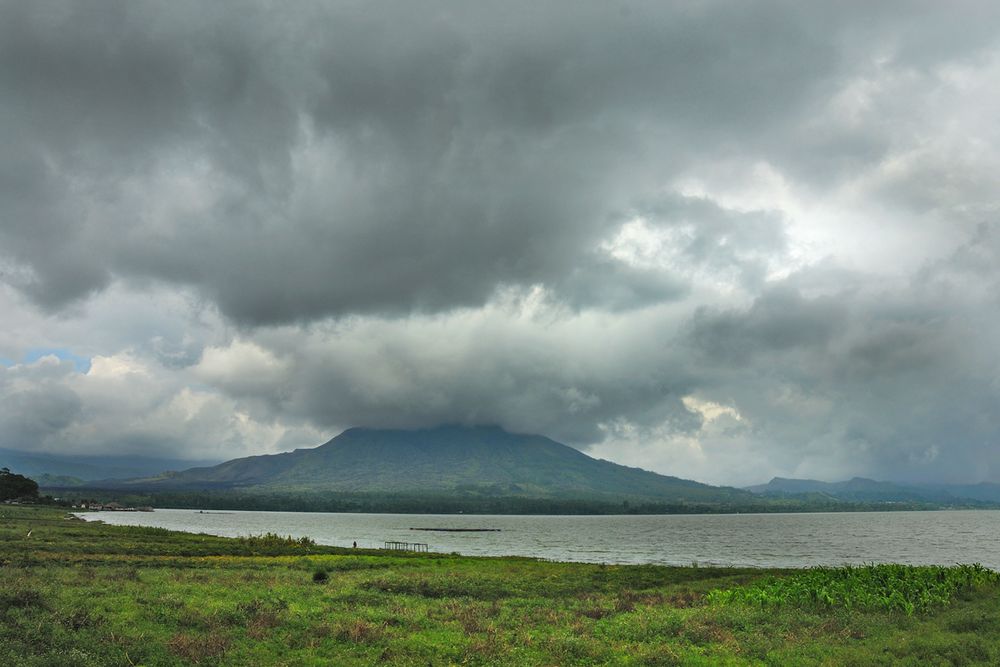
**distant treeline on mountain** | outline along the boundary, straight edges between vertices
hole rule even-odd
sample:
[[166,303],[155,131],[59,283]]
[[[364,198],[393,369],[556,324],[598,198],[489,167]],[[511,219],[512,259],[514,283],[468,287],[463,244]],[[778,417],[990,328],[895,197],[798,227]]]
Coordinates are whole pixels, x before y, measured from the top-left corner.
[[747,490],[766,498],[792,498],[825,497],[842,501],[868,503],[923,503],[947,506],[985,504],[1000,504],[1000,484],[990,483],[968,484],[913,484],[879,481],[858,477],[843,482],[827,482],[805,479],[792,479],[776,477],[766,484],[747,487]]

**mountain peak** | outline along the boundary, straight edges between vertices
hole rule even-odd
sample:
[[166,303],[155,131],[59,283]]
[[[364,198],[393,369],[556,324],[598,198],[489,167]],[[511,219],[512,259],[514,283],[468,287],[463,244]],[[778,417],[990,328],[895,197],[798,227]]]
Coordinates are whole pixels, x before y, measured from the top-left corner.
[[386,428],[367,426],[355,426],[347,429],[340,435],[362,433],[397,433],[406,434],[429,433],[447,433],[451,432],[466,433],[501,433],[509,435],[515,435],[497,424],[475,424],[445,423],[434,426],[411,429],[397,428]]
[[134,480],[128,484],[136,486],[200,489],[238,488],[242,491],[332,493],[500,495],[545,498],[631,499],[675,503],[719,503],[752,500],[752,494],[731,488],[709,486],[589,457],[580,451],[540,435],[512,434],[497,425],[471,425],[452,424],[417,430],[352,427],[321,446],[268,457],[260,456],[233,460],[215,467],[190,470],[166,480]]

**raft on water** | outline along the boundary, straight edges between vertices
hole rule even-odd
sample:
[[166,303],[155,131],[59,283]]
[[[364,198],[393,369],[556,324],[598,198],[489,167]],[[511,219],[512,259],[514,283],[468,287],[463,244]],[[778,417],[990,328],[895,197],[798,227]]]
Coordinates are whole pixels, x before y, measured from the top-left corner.
[[491,528],[445,528],[423,527],[411,527],[410,530],[417,531],[453,532],[501,532],[501,529]]

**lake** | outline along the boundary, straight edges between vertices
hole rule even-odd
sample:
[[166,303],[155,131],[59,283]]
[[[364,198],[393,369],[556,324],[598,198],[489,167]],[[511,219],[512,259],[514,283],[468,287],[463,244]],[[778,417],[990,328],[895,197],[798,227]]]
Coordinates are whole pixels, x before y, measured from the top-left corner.
[[[491,556],[514,555],[565,561],[771,567],[794,567],[885,562],[928,564],[978,563],[1000,570],[1000,510],[781,514],[597,516],[532,516],[315,513],[157,509],[153,512],[101,512],[80,514],[85,520],[100,520],[109,524],[153,526],[182,531],[234,537],[271,532],[296,537],[307,536],[321,544],[381,548],[386,541],[427,543],[431,551]],[[411,528],[489,528],[498,532],[448,532],[416,531]]]

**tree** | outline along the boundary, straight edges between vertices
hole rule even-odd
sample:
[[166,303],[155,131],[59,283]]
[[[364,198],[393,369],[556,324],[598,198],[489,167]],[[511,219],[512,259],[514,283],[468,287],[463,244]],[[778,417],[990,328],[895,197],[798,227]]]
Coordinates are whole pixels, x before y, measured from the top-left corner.
[[33,480],[24,476],[10,472],[8,468],[0,468],[0,501],[11,499],[26,498],[38,498],[38,484]]

